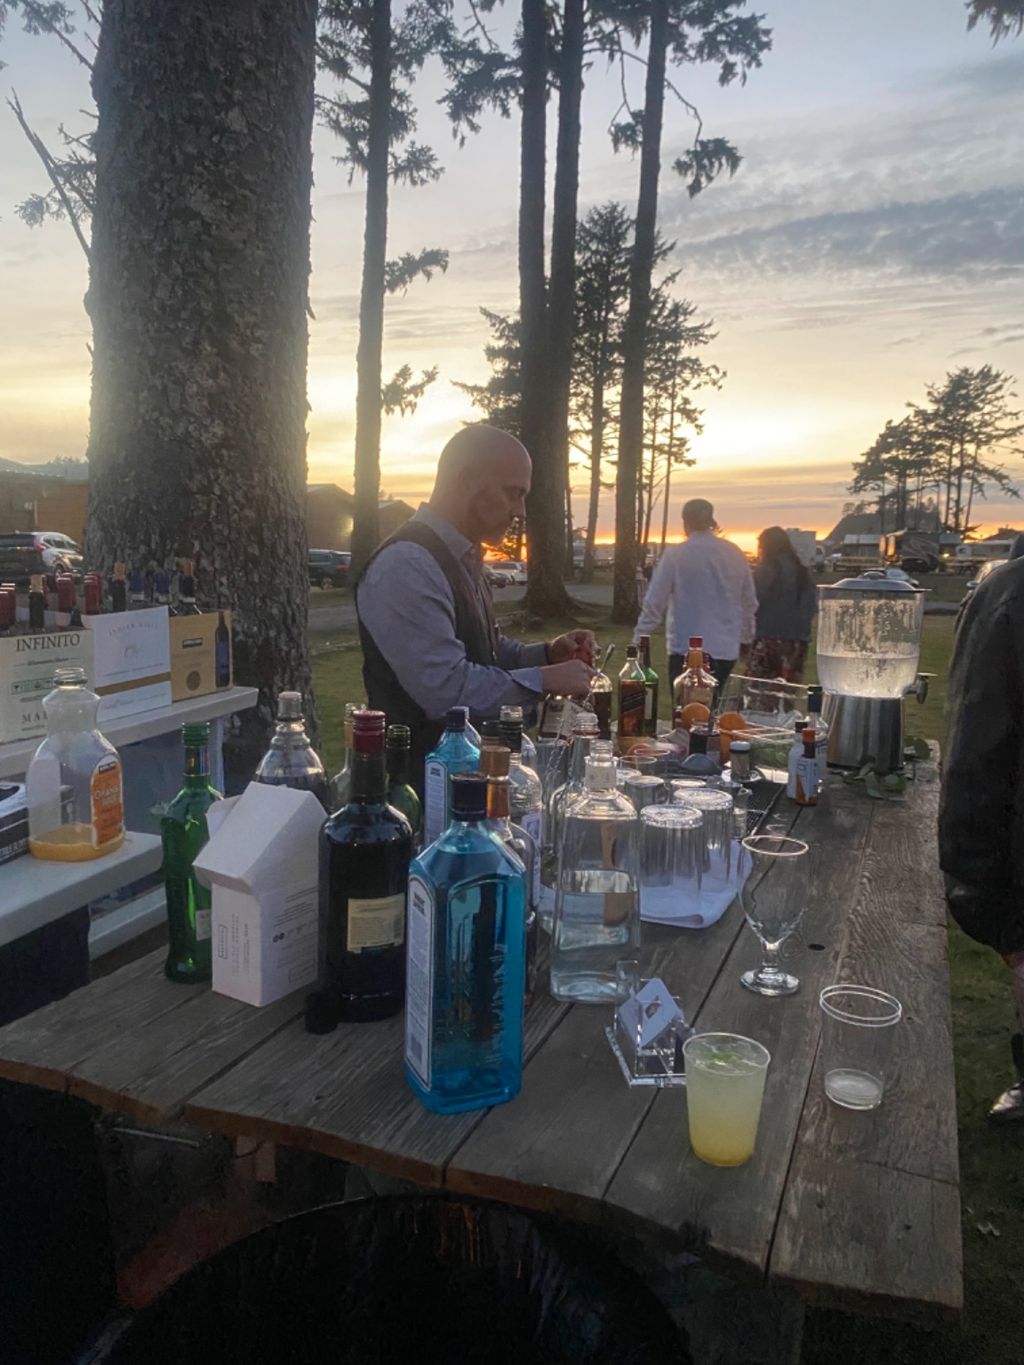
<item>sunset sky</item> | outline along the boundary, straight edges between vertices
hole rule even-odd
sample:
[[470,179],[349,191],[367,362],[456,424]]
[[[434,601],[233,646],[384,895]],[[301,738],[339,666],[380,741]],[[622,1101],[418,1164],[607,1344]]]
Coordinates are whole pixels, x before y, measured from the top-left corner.
[[[992,48],[986,31],[966,32],[963,0],[864,0],[854,8],[827,0],[764,0],[775,48],[745,87],[717,88],[712,72],[678,71],[674,78],[704,116],[706,134],[729,136],[745,158],[737,175],[690,202],[670,166],[693,133],[683,110],[669,98],[662,174],[661,227],[678,244],[671,265],[682,270],[678,288],[719,331],[705,356],[728,372],[722,392],[706,395],[706,430],[693,446],[699,464],[678,478],[671,523],[684,496],[711,496],[726,531],[744,543],[767,523],[827,530],[840,514],[851,463],[889,419],[953,366],[989,362],[1024,381],[1024,39]],[[413,417],[385,420],[382,480],[387,494],[416,502],[429,489],[435,452],[473,408],[451,381],[486,377],[481,348],[488,335],[478,308],[507,312],[516,306],[517,123],[493,118],[460,151],[437,108],[440,74],[429,67],[419,84],[420,137],[437,148],[446,173],[433,187],[393,191],[390,255],[431,245],[450,249],[450,270],[387,304],[385,368],[440,366],[441,375]],[[85,259],[66,224],[28,230],[14,214],[14,204],[45,183],[40,166],[5,106],[0,116],[0,456],[33,462],[84,452],[88,420],[89,370]],[[351,486],[356,330],[363,194],[330,159],[336,148],[318,131],[315,144],[309,447],[309,478]],[[54,41],[26,36],[12,22],[0,46],[0,86],[16,89],[32,124],[55,147],[57,123],[81,129],[90,100],[86,74]],[[585,96],[581,210],[613,198],[634,206],[638,164],[611,151],[606,127],[619,101],[617,72],[590,71]],[[992,501],[986,522],[1024,524],[1024,506]],[[506,37],[512,19],[498,16],[495,32]],[[609,496],[600,529],[612,531]],[[1024,460],[1008,466],[1024,480]]]

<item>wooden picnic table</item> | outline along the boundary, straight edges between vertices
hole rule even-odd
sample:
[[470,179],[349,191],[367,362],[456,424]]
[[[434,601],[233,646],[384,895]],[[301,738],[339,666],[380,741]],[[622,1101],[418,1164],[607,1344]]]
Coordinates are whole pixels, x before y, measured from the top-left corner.
[[[302,1023],[303,992],[261,1010],[162,978],[162,952],[154,953],[0,1030],[0,1077],[68,1093],[147,1125],[185,1118],[201,1130],[303,1148],[442,1190],[558,1214],[672,1249],[695,1251],[715,1268],[818,1304],[929,1321],[960,1310],[962,1279],[957,1142],[945,913],[934,842],[937,784],[934,764],[923,764],[904,804],[880,803],[832,776],[823,804],[803,811],[783,798],[765,828],[807,838],[814,858],[812,904],[786,961],[802,980],[799,994],[775,1001],[750,994],[738,982],[761,951],[736,902],[715,926],[699,931],[644,927],[643,974],[663,976],[697,1028],[731,1030],[762,1040],[772,1054],[755,1157],[742,1168],[715,1170],[690,1153],[683,1091],[628,1088],[603,1034],[610,1010],[560,1004],[542,992],[527,1015],[525,1083],[516,1101],[486,1112],[440,1117],[424,1110],[407,1086],[402,1069],[403,1020],[344,1026],[326,1037],[307,1034]],[[825,1100],[818,1057],[820,988],[834,981],[864,982],[896,993],[905,1009],[897,1050],[898,1075],[878,1111],[848,1112]]]

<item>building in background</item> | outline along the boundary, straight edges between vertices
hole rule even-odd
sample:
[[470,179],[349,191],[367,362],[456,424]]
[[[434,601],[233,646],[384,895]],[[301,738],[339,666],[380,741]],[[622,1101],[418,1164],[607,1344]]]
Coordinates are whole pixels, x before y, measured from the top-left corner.
[[88,497],[88,483],[84,480],[46,473],[24,472],[11,461],[4,461],[0,467],[0,532],[41,530],[62,533],[81,545],[84,540]]

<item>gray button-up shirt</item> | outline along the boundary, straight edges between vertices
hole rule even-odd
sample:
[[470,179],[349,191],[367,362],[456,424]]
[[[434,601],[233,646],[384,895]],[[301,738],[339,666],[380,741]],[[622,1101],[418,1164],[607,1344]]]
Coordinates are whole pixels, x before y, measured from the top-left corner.
[[[431,554],[420,545],[400,541],[379,552],[358,586],[359,616],[403,688],[431,719],[443,719],[448,708],[467,705],[475,717],[496,716],[502,704],[532,706],[542,691],[541,667],[546,661],[545,643],[529,645],[498,635],[495,644],[496,666],[485,666],[469,662],[463,643],[455,635],[455,603],[446,577]],[[423,503],[413,517],[435,531],[461,565],[472,591],[478,596],[488,591],[477,546]]]

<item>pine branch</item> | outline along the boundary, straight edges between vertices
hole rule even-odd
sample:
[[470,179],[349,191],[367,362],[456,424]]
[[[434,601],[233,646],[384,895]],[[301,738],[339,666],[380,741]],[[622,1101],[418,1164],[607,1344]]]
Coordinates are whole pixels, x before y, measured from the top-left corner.
[[12,96],[6,101],[12,110],[24,134],[40,159],[55,190],[62,204],[81,247],[88,262],[90,258],[90,248],[82,231],[78,215],[75,210],[56,170],[56,163],[40,137],[31,129],[26,120],[16,92],[12,89]]

